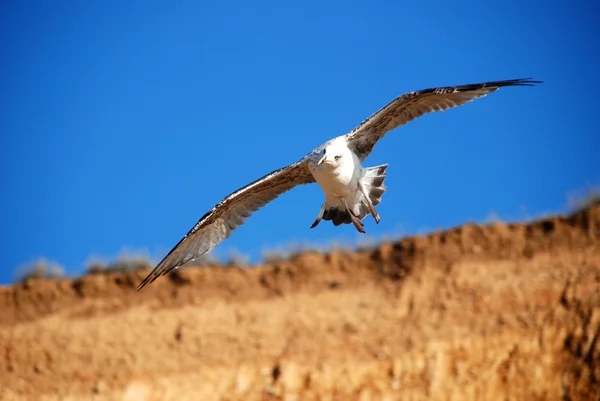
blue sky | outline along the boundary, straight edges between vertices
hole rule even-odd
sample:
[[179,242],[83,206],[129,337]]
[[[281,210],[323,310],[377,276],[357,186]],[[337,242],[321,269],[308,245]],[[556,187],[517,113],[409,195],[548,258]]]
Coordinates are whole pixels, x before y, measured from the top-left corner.
[[[600,181],[597,82],[600,52],[597,2],[520,1],[488,2],[307,1],[299,2],[174,2],[140,1],[68,2],[4,1],[0,15],[0,85],[2,262],[0,283],[11,282],[16,267],[42,257],[62,263],[69,274],[82,273],[85,261],[94,256],[112,259],[125,250],[148,253],[159,260],[207,210],[232,191],[273,170],[297,160],[324,141],[344,133],[399,94],[428,87],[525,77],[543,80],[542,86],[504,89],[463,107],[427,115],[388,134],[366,162],[367,166],[389,163],[386,193],[378,209],[383,221],[378,225],[368,216],[365,227],[369,237],[420,232],[486,219],[492,213],[509,220],[566,209],[566,196],[572,191]],[[314,185],[294,189],[257,212],[214,252],[224,256],[232,247],[257,259],[263,249],[298,242],[318,244],[355,241],[360,236],[352,225],[334,227],[328,221],[309,231],[324,198],[320,189]]]

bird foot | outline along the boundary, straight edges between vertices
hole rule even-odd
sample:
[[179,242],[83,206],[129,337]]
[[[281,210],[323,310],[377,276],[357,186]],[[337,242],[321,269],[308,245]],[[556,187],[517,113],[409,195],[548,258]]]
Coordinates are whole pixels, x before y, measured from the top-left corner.
[[357,217],[354,214],[350,209],[347,204],[345,200],[346,199],[341,198],[346,210],[350,217],[352,222],[356,228],[360,233],[366,233],[363,222]]
[[381,219],[378,213],[372,203],[370,199],[367,195],[359,181],[358,186],[359,191],[363,194],[367,206],[368,207],[370,212],[375,220],[378,225]]

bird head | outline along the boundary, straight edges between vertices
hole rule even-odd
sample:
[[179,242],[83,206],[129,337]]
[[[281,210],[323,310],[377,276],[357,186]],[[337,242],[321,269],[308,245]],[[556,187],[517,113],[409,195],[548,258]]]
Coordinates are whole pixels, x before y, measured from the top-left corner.
[[342,163],[345,158],[351,157],[350,152],[344,141],[333,141],[333,142],[324,147],[322,151],[318,154],[318,158],[317,165],[324,165],[330,168],[336,168]]

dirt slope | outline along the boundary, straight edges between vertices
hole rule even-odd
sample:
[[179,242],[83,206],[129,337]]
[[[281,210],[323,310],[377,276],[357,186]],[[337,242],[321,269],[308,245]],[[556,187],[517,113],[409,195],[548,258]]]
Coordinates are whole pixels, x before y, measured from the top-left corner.
[[568,217],[556,217],[530,224],[478,226],[472,225],[380,246],[376,251],[353,254],[304,254],[289,262],[249,269],[225,268],[185,269],[160,279],[139,293],[134,290],[147,271],[118,275],[90,276],[71,281],[42,281],[0,288],[0,400],[532,400],[600,400],[600,206]]

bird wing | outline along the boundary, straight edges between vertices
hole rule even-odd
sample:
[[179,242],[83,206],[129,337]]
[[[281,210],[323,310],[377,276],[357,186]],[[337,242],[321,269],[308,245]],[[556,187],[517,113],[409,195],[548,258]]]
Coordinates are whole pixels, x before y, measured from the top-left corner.
[[312,183],[314,179],[307,166],[306,161],[302,160],[291,165],[274,171],[236,191],[226,197],[201,218],[195,225],[148,275],[138,286],[138,291],[159,277],[170,272],[191,260],[197,258],[207,252],[230,236],[235,229],[244,223],[246,218],[250,217],[252,213],[276,198],[280,195],[298,185]]
[[457,86],[432,88],[406,93],[396,98],[369,117],[353,130],[345,136],[349,148],[355,152],[362,162],[371,152],[376,143],[388,132],[427,113],[442,111],[462,105],[495,91],[501,87],[510,86],[531,86],[542,81],[534,81],[528,78],[480,83]]

